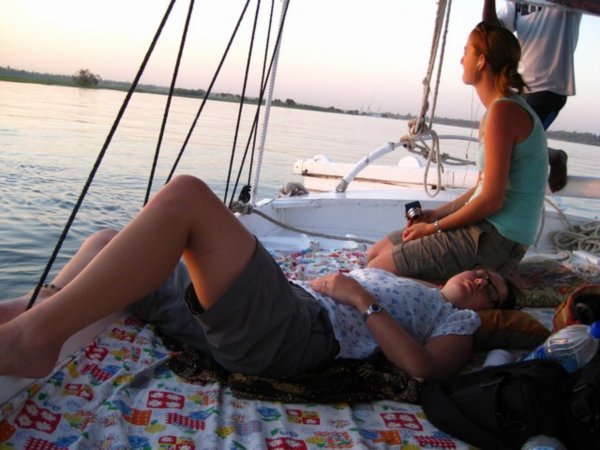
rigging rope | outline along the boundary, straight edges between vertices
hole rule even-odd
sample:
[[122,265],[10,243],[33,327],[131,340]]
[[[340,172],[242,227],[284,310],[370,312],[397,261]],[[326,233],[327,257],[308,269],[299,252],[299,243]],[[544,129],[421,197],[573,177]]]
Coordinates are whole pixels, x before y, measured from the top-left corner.
[[150,45],[134,79],[103,145],[86,181],[78,199],[59,238],[43,272],[33,292],[26,309],[28,310],[33,306],[42,287],[60,250],[93,180],[123,115],[144,71],[173,7],[176,0],[171,0]]
[[[268,28],[266,38],[265,48],[263,58],[261,78],[261,89],[256,114],[256,128],[258,125],[258,118],[260,115],[260,111],[263,100],[264,91],[263,87],[266,82],[267,63],[268,57],[268,51],[271,38],[271,34],[273,21],[273,16],[275,5],[274,0],[271,0],[271,6],[269,16]],[[252,134],[252,150],[251,152],[247,183],[248,189],[250,189],[254,164],[257,134],[255,129]],[[248,192],[249,199],[245,201],[247,202],[250,200],[250,192]],[[242,167],[240,167],[240,175]],[[256,169],[259,170],[260,166]]]
[[168,176],[166,182],[170,181],[188,144],[194,130],[211,93],[219,74],[228,55],[241,23],[246,13],[250,0],[247,0],[235,26],[232,34],[228,42],[215,72],[194,119],[193,120],[190,128]]
[[[269,81],[269,96],[265,114],[259,156],[260,164],[259,162],[255,182],[255,190],[258,183],[259,171],[262,164],[262,154],[266,137],[266,126],[268,122],[270,109],[270,101],[272,97],[272,93],[276,69],[276,64],[289,3],[289,1],[285,1],[282,10],[279,30],[273,51],[266,74],[261,77],[261,83],[259,99],[253,123],[241,162],[231,198],[230,205],[233,203],[235,195],[249,148],[251,140],[255,141],[259,118],[260,110],[267,86],[267,81]],[[250,183],[242,188],[240,196],[246,204],[253,196],[250,185]],[[252,172],[254,153],[254,146],[253,146],[248,178],[250,181]],[[265,58],[267,54],[268,39],[265,51]],[[270,21],[272,17],[273,10],[271,10]]]
[[[256,32],[256,28],[260,9],[261,1],[257,0],[257,4],[248,53],[241,96],[235,130],[228,172],[223,201],[227,204],[227,198],[233,167],[233,163],[235,155],[237,142],[243,109],[245,103],[246,91],[248,83],[248,79],[250,68],[250,64],[252,60],[252,55]],[[230,205],[235,194],[233,191]]]
[[270,39],[274,6],[274,0],[272,0],[269,18],[269,22],[262,68],[260,90],[259,97],[252,126],[248,138],[238,172],[229,204],[230,206],[234,200],[239,183],[251,143],[252,143],[252,150],[250,153],[250,161],[248,171],[248,182],[242,189],[240,193],[239,199],[245,203],[249,201],[251,197],[251,192],[250,181],[252,177],[252,172],[254,165],[254,159],[257,133],[261,107],[264,97],[265,88],[267,80],[270,74],[273,63],[273,57],[269,64],[268,71],[266,63],[268,58],[268,50]]
[[172,77],[166,104],[161,125],[153,162],[150,173],[146,192],[143,204],[146,205],[150,195],[159,155],[169,113],[174,90],[186,40],[194,4],[194,0],[190,0],[187,17],[181,39],[179,50],[176,61]]
[[289,4],[289,0],[283,0],[283,5],[280,16],[279,25],[279,32],[275,44],[272,59],[269,68],[269,74],[264,78],[269,80],[269,88],[267,94],[266,105],[264,115],[257,159],[257,168],[251,188],[250,197],[253,204],[255,200],[260,178],[267,132],[269,122],[276,75],[279,57],[279,53],[281,46],[282,34]]
[[[424,189],[428,196],[433,197],[437,195],[442,188],[441,177],[443,169],[438,135],[433,129],[433,121],[439,93],[439,86],[441,79],[441,73],[449,23],[449,18],[452,0],[439,0],[435,23],[428,68],[423,83],[423,94],[421,112],[417,118],[409,122],[409,133],[399,139],[404,147],[416,154],[414,147],[420,148],[422,154],[426,159],[426,163],[423,183]],[[440,41],[442,38],[442,46],[440,54],[433,99],[433,104],[429,124],[425,124],[427,112],[429,108],[429,96],[431,92],[431,84]],[[437,182],[432,193],[427,182],[429,170],[432,162],[436,163]],[[431,137],[432,143],[431,149],[424,141],[423,137]]]
[[[170,15],[176,0],[171,0],[133,81],[130,87],[93,167],[65,226],[48,261],[35,289],[32,294],[27,306],[28,310],[33,306],[46,280],[78,212],[89,189],[128,105],[136,89]],[[147,203],[152,183],[166,123],[170,108],[171,101],[184,48],[194,3],[195,0],[191,0],[175,66],[161,128],[144,203]],[[178,163],[188,143],[196,124],[218,76],[247,9],[250,0],[247,0],[214,76],[202,102],[166,182],[171,179]],[[256,28],[256,22],[260,6],[260,0],[258,1],[253,38]],[[261,91],[261,96],[265,88],[265,82]],[[242,103],[245,96],[242,94]],[[236,139],[238,132],[236,127]]]

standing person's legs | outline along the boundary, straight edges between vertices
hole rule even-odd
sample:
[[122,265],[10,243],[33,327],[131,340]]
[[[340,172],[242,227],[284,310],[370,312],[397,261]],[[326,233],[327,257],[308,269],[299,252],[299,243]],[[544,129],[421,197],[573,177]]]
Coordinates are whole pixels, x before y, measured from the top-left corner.
[[209,309],[242,272],[253,254],[256,244],[254,238],[202,181],[192,177],[181,176],[174,179],[161,190],[129,225],[122,231],[69,283],[54,295],[53,301],[43,303],[0,326],[0,373],[36,377],[46,375],[54,365],[64,341],[76,331],[154,291],[169,275],[183,254],[199,299],[205,309]]
[[[539,117],[546,131],[556,118],[566,103],[567,97],[563,95],[558,94],[548,91],[542,91],[524,95],[525,99]],[[550,173],[548,179],[549,186],[551,191],[555,192],[563,188],[567,182],[567,163],[568,157],[567,153],[560,149],[548,148],[548,152],[550,168]]]

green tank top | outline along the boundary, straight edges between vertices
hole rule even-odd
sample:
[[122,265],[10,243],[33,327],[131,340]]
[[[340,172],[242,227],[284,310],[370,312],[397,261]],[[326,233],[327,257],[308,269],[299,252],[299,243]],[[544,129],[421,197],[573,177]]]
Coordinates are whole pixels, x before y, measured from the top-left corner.
[[[537,115],[519,94],[508,97],[502,97],[494,101],[510,101],[518,104],[529,113],[533,120],[533,128],[528,138],[515,146],[512,153],[505,200],[502,209],[485,219],[493,224],[501,235],[518,243],[530,245],[534,242],[543,206],[548,174],[548,152],[545,132]],[[477,166],[483,174],[485,166],[485,154],[483,140],[483,136],[485,132],[485,116],[482,120],[482,141],[479,148],[477,160]],[[479,194],[483,186],[482,180],[474,193],[473,198]]]

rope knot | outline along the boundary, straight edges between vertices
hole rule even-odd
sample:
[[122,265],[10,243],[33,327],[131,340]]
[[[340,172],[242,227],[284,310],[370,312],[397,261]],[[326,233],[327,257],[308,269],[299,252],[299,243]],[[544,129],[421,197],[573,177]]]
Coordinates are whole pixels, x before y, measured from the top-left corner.
[[253,213],[253,207],[252,205],[248,203],[244,203],[241,201],[235,201],[233,202],[232,202],[229,209],[234,213],[239,213],[243,215],[248,215]]

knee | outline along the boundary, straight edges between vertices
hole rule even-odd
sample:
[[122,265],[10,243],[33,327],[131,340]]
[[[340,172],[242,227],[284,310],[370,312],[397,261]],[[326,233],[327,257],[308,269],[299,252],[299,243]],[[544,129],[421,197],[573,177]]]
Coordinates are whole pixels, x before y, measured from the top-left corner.
[[367,261],[371,261],[376,258],[380,255],[385,251],[391,249],[392,244],[390,240],[386,237],[372,245],[367,251]]
[[378,256],[378,251],[375,243],[374,245],[367,249],[367,254],[366,252],[367,258],[368,263]]
[[160,192],[160,197],[175,201],[175,204],[182,204],[188,201],[196,204],[204,199],[211,197],[211,199],[215,195],[205,182],[198,178],[190,175],[179,175],[172,179]]
[[91,236],[86,239],[83,245],[87,248],[94,248],[98,251],[105,247],[118,233],[118,231],[113,229],[104,229],[95,233]]

